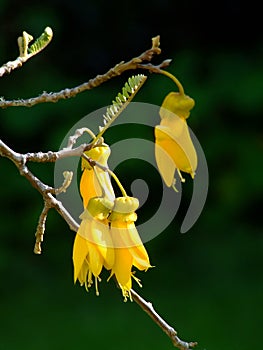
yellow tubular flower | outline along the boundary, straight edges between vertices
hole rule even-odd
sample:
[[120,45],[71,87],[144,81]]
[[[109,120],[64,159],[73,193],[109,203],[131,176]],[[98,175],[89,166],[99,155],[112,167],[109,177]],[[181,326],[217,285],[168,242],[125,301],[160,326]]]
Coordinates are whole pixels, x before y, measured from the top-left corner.
[[115,199],[115,202],[113,210],[108,219],[110,221],[111,225],[110,231],[114,247],[115,258],[110,277],[114,274],[120,287],[125,300],[126,302],[128,296],[131,300],[132,276],[140,286],[140,281],[134,277],[132,270],[132,266],[134,266],[140,270],[146,270],[151,267],[146,249],[144,247],[134,223],[137,218],[135,211],[138,207],[139,203],[137,199],[132,197],[120,197]]
[[195,149],[190,136],[186,120],[190,116],[190,111],[194,106],[194,100],[188,96],[180,93],[172,92],[167,95],[162,104],[160,111],[161,123],[155,127],[155,154],[157,165],[165,183],[169,187],[174,186],[175,182],[175,171],[177,170],[182,181],[184,181],[181,175],[180,171],[188,173],[194,178],[197,165],[197,157]]
[[[80,183],[80,193],[83,199],[84,208],[86,208],[90,198],[103,196],[113,201],[115,197],[113,189],[111,183],[109,174],[103,170],[98,167],[92,167],[86,159],[82,159],[82,168],[83,172]],[[110,149],[108,145],[104,144],[101,146],[92,148],[91,150],[85,152],[85,154],[93,160],[107,167],[107,161],[109,157],[110,153]]]
[[75,284],[78,279],[80,284],[85,286],[87,290],[93,284],[93,275],[95,279],[96,294],[98,295],[98,281],[100,281],[100,274],[103,266],[108,270],[112,268],[114,264],[114,251],[112,242],[109,231],[109,224],[107,218],[114,203],[104,198],[90,198],[87,208],[80,216],[82,220],[78,231],[75,238],[73,249],[74,281]]

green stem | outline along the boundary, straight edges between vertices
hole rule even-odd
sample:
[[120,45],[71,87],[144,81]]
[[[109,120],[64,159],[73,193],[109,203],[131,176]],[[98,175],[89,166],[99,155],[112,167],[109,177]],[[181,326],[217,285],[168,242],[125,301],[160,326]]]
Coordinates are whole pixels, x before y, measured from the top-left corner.
[[184,95],[184,89],[181,83],[180,82],[175,76],[168,72],[164,70],[161,70],[160,68],[159,72],[164,75],[165,75],[171,79],[177,86],[179,90],[179,93],[182,95]]
[[92,140],[96,139],[96,135],[88,128],[85,128],[85,132],[86,132],[94,139]]
[[126,197],[127,197],[127,194],[124,188],[118,178],[115,174],[114,172],[113,172],[109,169],[108,168],[108,172],[111,176],[112,177],[113,177],[116,183],[121,191],[123,196]]

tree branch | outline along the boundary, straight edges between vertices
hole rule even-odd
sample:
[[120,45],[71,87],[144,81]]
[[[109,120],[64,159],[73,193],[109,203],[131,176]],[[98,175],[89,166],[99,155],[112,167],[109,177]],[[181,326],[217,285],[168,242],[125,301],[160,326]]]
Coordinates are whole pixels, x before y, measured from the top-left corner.
[[44,203],[44,207],[40,215],[39,219],[38,224],[35,235],[36,239],[34,249],[34,253],[37,254],[41,254],[42,249],[41,248],[41,244],[43,241],[44,234],[45,230],[45,225],[48,213],[50,208],[49,204],[45,201]]
[[[35,235],[36,239],[34,249],[34,253],[37,254],[41,254],[42,251],[41,244],[43,241],[45,230],[45,225],[47,217],[49,210],[51,207],[49,199],[45,198],[43,198],[44,202],[44,207],[40,215]],[[72,180],[73,174],[73,172],[69,171],[63,171],[64,181],[62,185],[62,186],[57,189],[53,189],[53,191],[48,192],[56,195],[66,191],[68,187],[69,187]]]
[[185,350],[190,349],[196,346],[198,342],[189,342],[189,343],[181,340],[177,335],[177,334],[176,330],[169,325],[155,310],[151,302],[146,302],[140,295],[133,290],[131,290],[131,294],[134,301],[149,315],[152,319],[167,335],[171,340],[174,346],[181,350]]
[[[69,140],[67,147],[59,151],[55,152],[50,151],[45,153],[41,152],[21,154],[14,151],[0,139],[0,156],[5,157],[12,161],[19,171],[21,176],[25,177],[31,184],[42,196],[44,202],[44,206],[39,218],[36,234],[36,241],[34,251],[37,255],[41,253],[41,245],[45,230],[45,224],[50,208],[54,208],[68,224],[70,229],[77,232],[79,227],[78,223],[74,220],[70,214],[64,207],[61,202],[54,197],[55,194],[65,191],[70,184],[73,174],[69,172],[64,173],[64,182],[60,188],[56,189],[45,184],[30,171],[27,166],[27,162],[31,161],[36,162],[54,162],[59,159],[72,156],[82,157],[84,151],[90,149],[91,144],[83,144],[75,148],[73,146],[77,140],[87,129],[83,128],[78,130]],[[24,100],[20,100],[6,101],[0,97],[0,107],[4,108],[12,106],[23,106],[30,107],[36,104],[46,102],[56,102],[60,100],[72,97],[86,90],[89,90],[100,85],[108,80],[121,74],[125,71],[133,69],[145,69],[151,72],[160,73],[160,69],[166,67],[170,64],[170,60],[166,60],[157,66],[150,64],[144,64],[145,61],[151,62],[153,56],[162,52],[159,46],[161,37],[157,36],[152,39],[152,47],[138,56],[127,62],[122,62],[118,64],[103,75],[99,75],[85,83],[71,89],[65,89],[56,93],[44,93],[37,97]],[[179,339],[176,332],[154,309],[151,303],[147,302],[137,293],[133,290],[130,291],[133,299],[152,319],[167,335],[171,340],[174,346],[181,350],[189,350],[196,346],[197,342],[185,342]],[[28,43],[33,39],[30,35],[23,31],[23,36],[18,39],[20,55],[15,61],[9,62],[0,68],[0,77],[4,74],[19,67],[29,58],[44,48],[52,38],[42,36],[32,45],[28,49]],[[101,167],[100,163],[87,159],[94,165]],[[104,171],[110,171],[106,167]],[[46,34],[50,34],[49,29]]]
[[[53,193],[62,192],[69,186],[71,174],[68,173],[64,174],[65,181],[61,187],[57,190],[46,185],[30,172],[26,164],[27,161],[43,162],[54,161],[60,158],[74,155],[81,156],[80,152],[83,152],[88,146],[87,144],[81,145],[75,149],[71,149],[76,138],[80,136],[81,132],[76,131],[75,135],[69,139],[68,147],[58,152],[54,152],[42,153],[42,152],[22,154],[16,152],[9,148],[4,142],[0,140],[0,155],[9,159],[16,165],[21,175],[28,179],[32,186],[38,190],[43,197],[44,207],[40,216],[36,233],[36,241],[34,251],[37,255],[41,253],[41,242],[42,242],[45,229],[45,224],[48,212],[50,208],[54,208],[68,224],[71,230],[77,232],[79,227],[78,223],[74,220],[68,211],[64,207],[61,202],[56,199],[53,195]],[[183,341],[177,336],[177,332],[155,311],[151,303],[144,300],[138,293],[131,289],[131,294],[133,299],[152,319],[167,335],[171,340],[174,346],[181,350],[189,350],[196,346],[197,342],[187,342]],[[96,161],[95,166],[100,166]],[[106,172],[109,169],[105,169]]]
[[22,106],[27,107],[31,107],[37,104],[50,102],[55,103],[62,99],[67,99],[73,97],[82,92],[97,87],[103,83],[115,77],[120,75],[124,72],[128,70],[141,69],[145,69],[151,72],[157,72],[161,68],[165,68],[170,64],[171,60],[164,60],[161,64],[157,66],[145,64],[143,62],[152,60],[153,56],[161,53],[160,44],[160,36],[157,36],[152,39],[152,47],[136,57],[127,62],[123,61],[116,65],[112,68],[102,75],[98,75],[94,78],[76,87],[64,89],[58,92],[52,92],[50,93],[44,92],[39,96],[32,98],[27,99],[11,100],[6,100],[2,97],[0,100],[0,107],[2,108]]
[[[46,185],[31,172],[28,168],[26,164],[29,159],[25,154],[21,154],[14,151],[10,148],[0,139],[0,155],[9,159],[13,162],[19,171],[21,176],[25,177],[38,192],[42,195],[44,202],[47,202],[51,208],[55,208],[58,213],[62,216],[69,226],[71,230],[76,231],[78,228],[78,223],[75,221],[64,207],[61,202],[56,199],[52,194],[55,190],[54,188]],[[47,154],[40,152],[34,154],[37,158],[37,154],[39,154],[39,161],[42,162],[49,161],[40,155],[45,155],[49,154],[53,162],[59,152],[48,152]],[[33,161],[37,161],[36,157]]]

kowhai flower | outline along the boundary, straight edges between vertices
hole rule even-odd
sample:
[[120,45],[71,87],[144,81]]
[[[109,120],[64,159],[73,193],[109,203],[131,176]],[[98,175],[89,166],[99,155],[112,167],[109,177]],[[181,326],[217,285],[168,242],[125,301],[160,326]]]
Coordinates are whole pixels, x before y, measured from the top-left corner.
[[190,136],[188,126],[186,120],[190,115],[190,111],[194,106],[194,100],[188,96],[181,93],[171,92],[165,97],[160,110],[161,123],[155,127],[155,154],[157,165],[165,183],[168,187],[175,186],[175,171],[177,171],[182,181],[184,181],[181,174],[181,171],[188,173],[194,178],[197,165],[197,157],[195,149]]
[[[86,159],[82,158],[82,168],[83,172],[81,177],[80,186],[80,193],[83,200],[83,205],[85,209],[91,197],[98,197],[102,196],[107,198],[110,200],[114,200],[115,196],[111,183],[109,174],[102,169],[96,166],[92,167]],[[90,150],[85,152],[86,155],[93,160],[106,167],[107,167],[107,162],[111,152],[109,146],[105,144],[101,146],[95,147]]]
[[115,258],[114,263],[111,269],[111,276],[115,275],[117,281],[121,289],[125,302],[128,296],[131,299],[132,278],[134,278],[140,286],[140,280],[135,277],[131,267],[135,266],[137,269],[146,271],[150,267],[151,267],[146,249],[144,247],[134,223],[137,219],[137,215],[135,212],[139,205],[138,199],[126,196],[124,197],[119,197],[115,199],[114,207],[109,217],[111,237],[113,242]]
[[92,285],[94,276],[95,282],[96,294],[99,295],[98,286],[99,276],[104,266],[108,271],[113,267],[115,259],[113,245],[109,230],[109,226],[107,218],[114,203],[104,198],[91,198],[85,210],[80,217],[82,220],[75,238],[73,249],[74,281],[74,283],[79,279],[80,284],[85,286],[87,290]]
[[[134,224],[137,218],[135,211],[138,207],[139,203],[137,199],[132,197],[128,197],[120,182],[114,173],[109,171],[115,180],[120,189],[123,194],[123,197],[116,198],[110,181],[109,173],[98,166],[93,167],[83,158],[82,163],[83,174],[80,185],[80,191],[83,198],[83,202],[85,209],[83,213],[80,217],[82,220],[75,238],[73,250],[74,278],[74,282],[78,281],[88,290],[95,280],[96,294],[99,294],[98,289],[98,283],[103,267],[110,271],[110,277],[115,276],[117,282],[121,289],[125,302],[128,296],[131,300],[132,277],[140,285],[139,279],[135,277],[132,270],[133,266],[140,270],[147,270],[150,266],[149,258]],[[104,166],[107,167],[107,161],[110,154],[110,147],[104,144],[102,146],[96,147],[86,152],[87,156]]]
[[138,207],[139,203],[136,198],[125,196],[116,198],[114,204],[105,198],[91,198],[84,212],[80,217],[82,221],[75,238],[73,249],[74,283],[78,280],[88,290],[95,280],[96,295],[99,295],[98,284],[103,267],[111,271],[109,279],[114,275],[122,292],[125,302],[129,297],[131,300],[132,277],[141,286],[139,279],[135,277],[132,270],[133,266],[140,270],[146,271],[151,266],[147,252],[143,245],[134,223],[137,218],[135,211]]

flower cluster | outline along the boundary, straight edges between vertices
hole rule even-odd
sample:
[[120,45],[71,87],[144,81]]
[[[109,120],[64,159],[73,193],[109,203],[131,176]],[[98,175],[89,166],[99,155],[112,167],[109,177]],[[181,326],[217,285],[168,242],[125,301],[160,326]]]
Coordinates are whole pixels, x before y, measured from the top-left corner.
[[[126,195],[122,197],[115,198],[114,192],[108,174],[97,166],[91,167],[85,159],[82,163],[83,173],[81,180],[80,190],[83,198],[84,210],[80,217],[82,221],[75,238],[73,249],[74,282],[78,281],[88,290],[95,280],[96,295],[99,295],[98,286],[98,281],[100,281],[100,274],[103,268],[111,271],[109,279],[114,275],[121,290],[125,301],[129,298],[131,299],[132,277],[140,285],[139,279],[135,277],[132,270],[133,266],[140,270],[146,270],[151,267],[146,249],[144,247],[134,223],[138,217],[135,212],[139,205],[138,199]],[[101,161],[105,166],[110,153],[108,145],[105,145],[86,152],[86,155],[96,160]]]
[[[83,199],[84,211],[80,217],[82,221],[75,238],[73,250],[74,282],[78,281],[88,290],[95,280],[95,294],[99,295],[98,284],[103,267],[109,271],[109,279],[114,276],[121,290],[125,301],[131,298],[132,278],[140,285],[140,280],[134,276],[133,266],[144,272],[151,266],[147,252],[136,229],[135,223],[137,216],[135,212],[140,205],[136,198],[128,196],[115,174],[108,169],[107,161],[110,155],[110,147],[104,143],[95,144],[104,132],[100,132],[99,136],[93,138],[93,148],[85,152],[86,158],[82,160],[82,175],[80,183],[80,192]],[[178,86],[180,92],[171,92],[165,97],[160,110],[161,123],[155,127],[155,154],[157,166],[166,185],[175,189],[175,171],[183,182],[184,180],[180,171],[188,173],[194,178],[197,165],[197,156],[190,135],[186,120],[195,104],[193,99],[185,95],[183,88],[176,78],[166,71],[159,71],[171,78]],[[122,197],[116,197],[110,179],[110,175],[114,178],[122,193]]]

